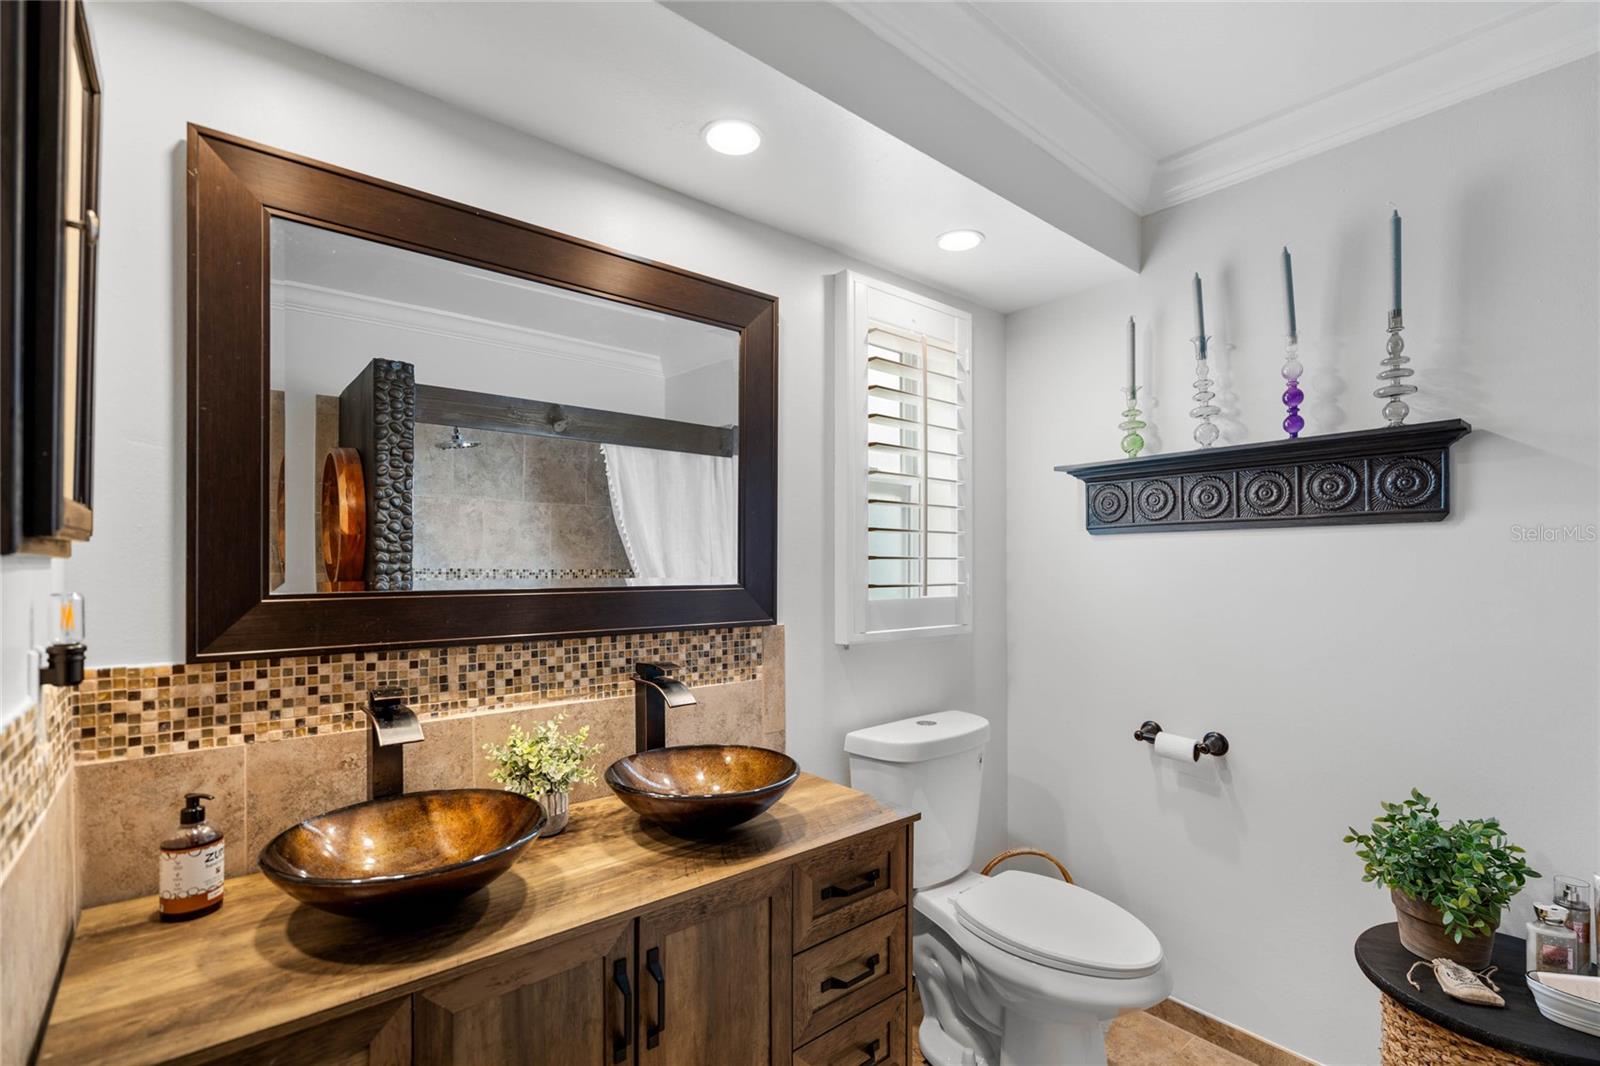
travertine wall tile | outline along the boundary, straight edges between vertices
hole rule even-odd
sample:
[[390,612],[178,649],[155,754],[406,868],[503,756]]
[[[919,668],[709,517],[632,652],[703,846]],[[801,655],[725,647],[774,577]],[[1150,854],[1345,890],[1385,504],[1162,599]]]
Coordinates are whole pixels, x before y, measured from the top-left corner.
[[231,876],[245,872],[249,863],[246,823],[245,750],[241,747],[213,749],[144,758],[81,764],[77,767],[78,868],[81,901],[84,907],[155,893],[158,886],[157,852],[160,841],[175,832],[185,792],[209,793],[216,798],[207,802],[209,820],[222,830],[226,839],[226,873]]
[[0,882],[0,940],[5,945],[0,953],[0,1063],[25,1063],[45,1017],[57,972],[77,919],[74,834],[73,783],[69,774],[62,778],[35,829]]
[[229,874],[256,871],[259,851],[281,831],[309,817],[367,799],[367,739],[365,733],[348,732],[250,745],[246,750],[246,843],[248,848],[242,868],[228,870]]

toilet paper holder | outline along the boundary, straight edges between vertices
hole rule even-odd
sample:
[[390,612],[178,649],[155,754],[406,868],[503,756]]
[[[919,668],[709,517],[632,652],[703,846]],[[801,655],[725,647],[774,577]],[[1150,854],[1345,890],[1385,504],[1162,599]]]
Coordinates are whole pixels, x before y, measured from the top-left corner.
[[[1225,755],[1230,747],[1228,739],[1219,732],[1212,731],[1206,733],[1201,739],[1195,742],[1193,756],[1197,763],[1202,754],[1217,756]],[[1146,720],[1133,735],[1135,740],[1154,744],[1156,737],[1162,730],[1161,724],[1152,720]]]

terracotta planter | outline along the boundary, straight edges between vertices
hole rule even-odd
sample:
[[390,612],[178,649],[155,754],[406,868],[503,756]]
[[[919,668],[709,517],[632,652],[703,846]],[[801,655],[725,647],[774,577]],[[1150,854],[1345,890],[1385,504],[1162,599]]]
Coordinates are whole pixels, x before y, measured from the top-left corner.
[[1446,932],[1441,912],[1436,908],[1391,888],[1391,895],[1396,911],[1400,941],[1407,950],[1423,959],[1448,958],[1474,970],[1481,970],[1489,964],[1494,944],[1493,935],[1464,938],[1458,945]]

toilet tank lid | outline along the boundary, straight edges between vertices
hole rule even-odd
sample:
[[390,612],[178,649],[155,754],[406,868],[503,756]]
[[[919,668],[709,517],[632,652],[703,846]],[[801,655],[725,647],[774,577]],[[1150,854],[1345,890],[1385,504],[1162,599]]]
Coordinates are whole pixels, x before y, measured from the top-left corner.
[[845,738],[845,749],[849,754],[889,762],[921,762],[978,748],[987,742],[990,724],[984,717],[957,710],[946,710],[898,720],[850,732]]

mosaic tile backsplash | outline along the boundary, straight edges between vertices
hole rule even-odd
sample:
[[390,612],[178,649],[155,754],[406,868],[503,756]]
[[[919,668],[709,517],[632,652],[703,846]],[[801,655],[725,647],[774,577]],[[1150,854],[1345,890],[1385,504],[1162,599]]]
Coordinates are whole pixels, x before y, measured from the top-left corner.
[[35,711],[30,711],[15,718],[0,730],[0,872],[8,869],[31,831],[45,812],[62,779],[71,767],[73,747],[73,721],[70,691],[47,686],[42,690],[47,729],[41,743]]
[[[75,759],[81,763],[142,757],[366,728],[363,708],[367,692],[378,685],[399,685],[414,694],[411,704],[423,718],[447,717],[535,704],[630,695],[632,663],[642,659],[678,663],[680,679],[690,686],[753,680],[760,676],[765,628],[744,628],[632,634],[526,642],[289,657],[222,663],[183,664],[89,670],[72,703],[76,712]],[[11,773],[12,759],[0,763]]]

